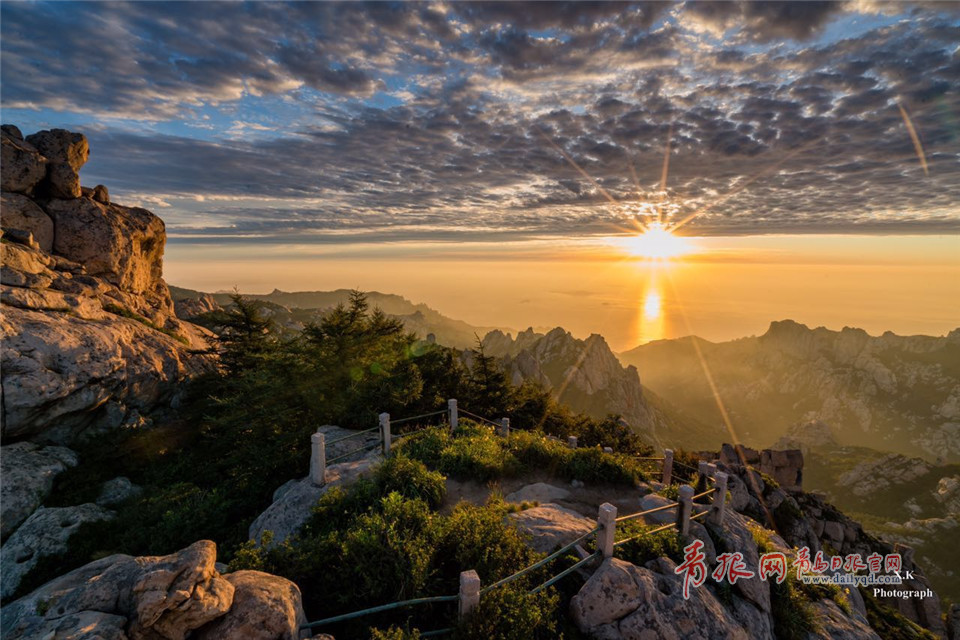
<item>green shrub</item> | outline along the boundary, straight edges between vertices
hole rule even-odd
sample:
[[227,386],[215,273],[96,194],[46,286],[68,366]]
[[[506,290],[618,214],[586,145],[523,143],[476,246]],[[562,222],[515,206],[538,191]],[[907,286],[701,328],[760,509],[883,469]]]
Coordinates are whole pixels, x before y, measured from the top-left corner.
[[682,536],[676,531],[671,529],[652,534],[644,534],[648,531],[662,525],[647,525],[639,519],[618,523],[617,530],[617,541],[635,538],[616,547],[615,552],[616,556],[638,566],[643,566],[646,562],[662,557],[667,557],[678,563],[683,562],[684,544]]
[[884,639],[909,640],[936,640],[937,636],[908,619],[891,607],[884,604],[874,598],[869,589],[860,588],[860,592],[863,597],[867,612],[867,618],[871,627]]
[[459,640],[544,640],[557,638],[557,621],[560,616],[560,600],[556,593],[546,590],[534,595],[527,594],[526,590],[510,584],[490,592],[481,598],[480,607],[458,627],[455,636]]
[[771,607],[774,625],[774,630],[777,640],[803,640],[811,633],[815,633],[818,629],[815,612],[811,606],[808,597],[804,594],[794,573],[788,572],[787,580],[779,584],[775,581],[769,581],[771,600]]
[[391,626],[386,630],[374,629],[370,629],[370,640],[420,640],[421,636],[419,630],[415,629],[411,630],[395,626]]
[[431,509],[437,509],[442,505],[446,490],[445,479],[440,473],[428,470],[422,463],[398,452],[385,460],[378,468],[375,475],[375,480],[381,495],[386,495],[392,492],[396,492],[408,498],[418,498],[426,502]]

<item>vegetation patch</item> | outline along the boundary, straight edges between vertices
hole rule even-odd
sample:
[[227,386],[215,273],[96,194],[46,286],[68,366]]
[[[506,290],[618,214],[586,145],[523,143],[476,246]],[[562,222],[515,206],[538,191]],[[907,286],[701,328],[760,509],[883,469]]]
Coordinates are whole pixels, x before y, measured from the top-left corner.
[[167,329],[156,324],[145,317],[117,304],[112,303],[108,303],[102,306],[104,310],[110,313],[133,320],[163,334],[167,335],[172,338],[185,345],[189,345],[189,341],[184,337],[171,330]]
[[638,462],[632,456],[604,453],[597,447],[571,449],[560,442],[546,438],[542,432],[513,431],[507,439],[497,435],[493,428],[464,420],[462,426],[452,433],[441,427],[429,428],[403,441],[397,448],[412,458],[423,461],[429,467],[456,478],[485,481],[537,472],[543,472],[558,478],[588,482],[606,482],[631,486],[635,486],[646,477]]

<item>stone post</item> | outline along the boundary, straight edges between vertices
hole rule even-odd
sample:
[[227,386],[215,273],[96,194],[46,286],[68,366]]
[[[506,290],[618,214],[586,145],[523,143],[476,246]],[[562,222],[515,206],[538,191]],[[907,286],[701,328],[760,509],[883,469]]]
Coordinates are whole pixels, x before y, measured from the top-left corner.
[[505,417],[501,419],[500,435],[505,438],[509,437],[510,433],[510,419]]
[[478,607],[480,598],[480,578],[475,570],[460,572],[459,602],[458,617],[461,621]]
[[577,437],[575,436],[569,436],[567,440],[568,447],[572,449],[576,449],[578,445],[577,442]]
[[692,512],[694,489],[688,485],[682,485],[679,489],[677,529],[683,535],[688,535],[690,528],[690,518]]
[[458,428],[458,416],[457,399],[448,399],[448,414],[450,430],[452,431]]
[[382,446],[382,451],[383,455],[388,455],[390,451],[391,443],[390,418],[389,413],[381,413],[379,416]]
[[715,477],[716,481],[716,491],[709,517],[710,521],[719,526],[723,525],[725,514],[726,499],[728,476],[725,472],[717,472]]
[[708,476],[709,474],[708,463],[701,461],[698,464],[698,478],[694,493],[699,494],[707,490],[708,486]]
[[662,485],[669,486],[672,482],[672,472],[674,453],[672,449],[664,449],[664,457],[662,475]]
[[311,480],[314,485],[321,486],[325,484],[325,435],[319,432],[311,434],[311,449],[310,470]]
[[617,510],[615,506],[609,503],[604,503],[599,506],[598,525],[603,528],[597,533],[597,547],[602,553],[604,559],[612,557],[613,555],[616,525]]

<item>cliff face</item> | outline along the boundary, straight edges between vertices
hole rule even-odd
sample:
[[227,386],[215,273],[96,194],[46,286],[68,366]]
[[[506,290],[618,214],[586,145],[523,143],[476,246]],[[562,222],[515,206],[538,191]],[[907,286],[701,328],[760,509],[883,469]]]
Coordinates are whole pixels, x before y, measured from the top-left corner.
[[201,329],[178,320],[161,270],[166,235],[163,221],[145,209],[112,204],[106,187],[82,188],[78,173],[90,154],[85,136],[63,130],[42,131],[26,137],[14,126],[2,126],[2,268],[0,274],[2,357],[2,397],[3,439],[65,444],[90,429],[110,428],[139,419],[139,415],[176,401],[177,382],[204,365],[205,358],[193,352],[206,346]]
[[484,350],[489,355],[501,358],[514,384],[518,385],[526,380],[534,381],[551,390],[557,399],[575,410],[600,418],[612,413],[620,414],[629,425],[648,434],[655,434],[664,421],[663,415],[647,402],[636,367],[630,366],[624,368],[610,349],[602,336],[595,334],[581,341],[559,327],[546,334],[538,334],[531,329],[518,333],[516,339],[500,331],[491,331],[483,339]]
[[[716,344],[696,339],[740,438],[765,445],[784,435],[791,423],[821,421],[831,425],[839,444],[874,447],[951,462],[960,460],[960,330],[943,337],[882,335],[874,337],[859,329],[828,330],[824,328],[812,329],[792,321],[773,322],[765,335]],[[723,438],[722,422],[690,338],[647,344],[620,355],[624,362],[638,366],[646,385],[701,422],[717,426],[714,438]]]

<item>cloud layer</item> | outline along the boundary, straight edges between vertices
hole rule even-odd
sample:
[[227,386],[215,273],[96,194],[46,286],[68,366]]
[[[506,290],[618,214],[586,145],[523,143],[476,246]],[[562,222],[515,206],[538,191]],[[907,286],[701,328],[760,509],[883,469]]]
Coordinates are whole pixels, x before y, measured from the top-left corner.
[[[57,125],[84,128],[91,138],[92,160],[82,173],[86,182],[103,182],[130,201],[158,204],[174,235],[199,240],[345,241],[359,239],[457,239],[617,233],[660,208],[673,222],[692,216],[689,233],[714,234],[851,232],[888,233],[956,232],[960,227],[960,16],[947,4],[900,5],[826,2],[600,3],[374,3],[134,3],[2,4],[2,97],[5,119],[36,128]],[[899,108],[903,106],[920,136],[928,172],[924,172]],[[668,190],[659,191],[663,150],[671,141]]]

